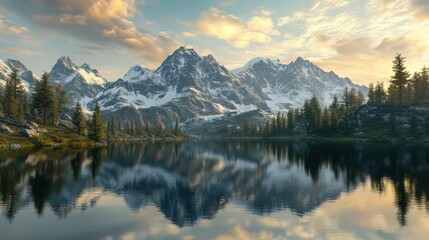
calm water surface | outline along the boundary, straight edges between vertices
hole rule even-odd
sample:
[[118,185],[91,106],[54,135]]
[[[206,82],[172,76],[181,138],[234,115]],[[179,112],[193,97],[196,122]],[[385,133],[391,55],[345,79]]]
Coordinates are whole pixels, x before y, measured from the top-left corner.
[[236,141],[191,141],[184,143],[129,143],[113,144],[105,149],[73,151],[55,150],[42,150],[26,152],[0,152],[0,239],[252,239],[429,239],[429,145],[298,142]]

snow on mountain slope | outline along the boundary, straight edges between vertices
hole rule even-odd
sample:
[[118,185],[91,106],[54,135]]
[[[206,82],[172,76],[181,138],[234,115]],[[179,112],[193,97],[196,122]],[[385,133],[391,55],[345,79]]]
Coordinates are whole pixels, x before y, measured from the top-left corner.
[[328,106],[332,101],[335,95],[340,96],[345,88],[355,88],[366,94],[368,90],[366,87],[354,84],[349,78],[341,78],[333,72],[327,72],[310,62],[299,57],[289,64],[281,64],[280,62],[267,59],[258,58],[251,61],[242,68],[234,70],[238,78],[242,79],[244,83],[255,87],[255,90],[266,97],[267,104],[273,112],[282,111],[286,111],[291,108],[301,107],[307,99],[311,98],[314,94],[318,98],[322,106]]
[[102,92],[97,95],[94,102],[98,101],[103,111],[112,113],[123,108],[130,107],[140,110],[147,120],[154,122],[158,116],[165,122],[172,122],[176,119],[183,121],[198,116],[216,115],[244,109],[268,108],[261,97],[254,93],[252,88],[242,84],[241,80],[231,73],[217,62],[212,55],[201,57],[194,50],[181,47],[166,59],[159,68],[153,71],[137,65],[132,66],[128,72],[119,80],[111,84]]
[[[212,55],[201,56],[192,49],[181,47],[167,57],[164,61],[156,70],[150,70],[139,65],[133,65],[124,76],[115,82],[108,85],[102,92],[98,93],[93,101],[89,103],[90,108],[97,100],[105,114],[121,117],[125,114],[131,119],[143,119],[155,124],[159,118],[169,126],[178,118],[182,123],[189,120],[234,113],[239,114],[259,109],[263,111],[274,113],[302,106],[306,100],[316,95],[324,106],[329,105],[335,95],[340,96],[345,88],[356,88],[365,94],[368,88],[354,84],[349,78],[341,78],[332,72],[326,72],[312,63],[299,57],[289,64],[283,64],[278,60],[273,60],[265,58],[257,58],[252,60],[244,66],[231,72],[219,64]],[[65,61],[69,66],[71,61]],[[138,112],[138,116],[134,115]]]
[[255,58],[250,61],[242,67],[232,70],[231,72],[235,74],[238,74],[248,70],[254,66],[256,64],[260,62],[262,62],[266,64],[271,64],[274,66],[280,66],[281,64],[279,60],[274,61],[268,58],[256,57],[258,58]]
[[73,63],[70,57],[62,56],[56,63],[49,74],[51,81],[58,84],[63,84],[65,89],[68,91],[71,101],[74,102],[78,100],[82,101],[84,106],[86,107],[86,103],[90,101],[88,98],[92,100],[98,93],[104,89],[107,84],[107,80],[102,77],[96,69],[92,69],[89,65],[85,63],[80,67]]
[[34,83],[40,79],[41,78],[32,72],[33,71],[28,70],[26,66],[20,62],[21,61],[11,59],[3,60],[0,59],[0,86],[4,86],[5,85],[10,73],[11,73],[13,68],[14,68],[18,70],[18,74],[22,81],[24,85],[25,91],[30,92]]

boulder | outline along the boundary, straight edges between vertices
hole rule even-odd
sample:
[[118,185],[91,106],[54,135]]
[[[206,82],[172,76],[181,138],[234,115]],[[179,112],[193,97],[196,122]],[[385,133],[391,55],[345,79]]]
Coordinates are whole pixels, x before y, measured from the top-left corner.
[[26,129],[24,128],[20,130],[19,133],[21,135],[25,137],[32,137],[39,136],[39,134],[36,130],[30,129]]
[[9,149],[12,150],[13,150],[21,148],[21,145],[13,143],[9,145]]
[[3,133],[13,133],[13,132],[9,127],[4,124],[1,124],[0,122],[0,132]]
[[40,126],[36,123],[31,121],[26,121],[26,123],[31,129],[35,129],[39,127]]
[[46,133],[49,131],[43,128],[38,128],[36,129],[31,129],[37,132],[38,133]]
[[69,129],[74,129],[75,127],[75,126],[71,121],[65,120],[60,120],[58,124],[58,125],[63,126]]

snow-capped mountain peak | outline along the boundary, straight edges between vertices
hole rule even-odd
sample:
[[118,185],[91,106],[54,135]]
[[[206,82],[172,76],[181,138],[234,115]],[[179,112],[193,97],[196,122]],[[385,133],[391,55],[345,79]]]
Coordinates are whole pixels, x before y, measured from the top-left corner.
[[77,68],[77,67],[73,62],[69,56],[61,56],[57,61],[57,62],[54,67],[54,68],[57,67],[63,67],[73,69]]
[[136,64],[137,65],[133,65],[128,71],[121,79],[127,82],[134,82],[147,80],[149,77],[153,75],[153,71],[152,71],[149,69],[145,68],[140,65]]
[[177,54],[182,55],[199,56],[198,53],[196,53],[194,49],[190,48],[186,48],[182,46],[176,50],[173,54],[173,55]]
[[82,64],[80,68],[84,69],[86,72],[92,72],[93,70],[89,64],[85,63],[83,64]]
[[239,74],[244,72],[250,69],[255,65],[260,63],[268,65],[277,67],[281,65],[280,60],[274,60],[267,58],[258,57],[251,60],[242,67],[232,70],[231,72],[235,74]]
[[0,58],[0,86],[5,85],[7,79],[14,68],[18,70],[18,74],[22,81],[24,85],[25,90],[29,93],[32,88],[33,84],[41,78],[35,74],[31,71],[27,69],[27,68],[24,64],[17,60],[12,59],[2,60]]
[[97,70],[92,68],[89,64],[85,63],[80,67],[73,62],[69,56],[63,56],[59,58],[49,74],[51,81],[55,83],[64,85],[64,87],[69,93],[72,103],[80,99],[83,106],[95,97],[97,93],[104,89],[105,85],[107,84],[107,80],[102,77]]
[[182,47],[181,47],[175,51],[169,56],[168,56],[158,69],[156,71],[161,73],[162,75],[167,74],[167,75],[172,73],[172,69],[174,70],[188,67],[189,65],[193,65],[197,63],[197,62],[201,60],[201,58],[193,49],[189,49]]
[[108,115],[126,116],[133,121],[140,119],[144,116],[145,120],[155,124],[158,118],[168,125],[178,119],[182,122],[192,119],[219,116],[230,113],[241,113],[257,109],[274,113],[302,106],[305,100],[316,94],[323,106],[330,103],[334,95],[339,95],[346,88],[354,87],[364,92],[366,88],[354,84],[347,78],[341,78],[330,72],[326,72],[312,63],[300,57],[289,64],[283,64],[278,60],[274,60],[267,58],[255,58],[241,68],[231,72],[216,61],[212,55],[202,57],[192,49],[181,47],[165,59],[161,66],[154,71],[135,65],[119,80],[109,85],[93,102],[98,101],[103,111]]
[[17,60],[11,59],[7,59],[5,62],[11,69],[14,68],[18,70],[19,71],[26,71],[28,70],[26,66],[24,64]]

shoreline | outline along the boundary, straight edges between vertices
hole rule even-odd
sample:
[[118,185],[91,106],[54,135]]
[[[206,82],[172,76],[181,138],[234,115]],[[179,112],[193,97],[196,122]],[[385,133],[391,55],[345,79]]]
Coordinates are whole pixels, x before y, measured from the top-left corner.
[[97,142],[89,140],[81,136],[78,140],[78,143],[74,138],[77,136],[74,134],[63,134],[63,140],[70,141],[73,139],[73,142],[61,143],[57,143],[53,142],[42,144],[38,142],[41,141],[37,138],[28,138],[20,136],[0,136],[0,150],[12,150],[38,148],[62,148],[67,147],[72,148],[90,148],[105,147],[108,143],[123,142],[153,142],[157,141],[172,142],[177,142],[186,141],[190,139],[189,137],[173,137],[169,136],[163,137],[153,137],[131,138],[122,138],[108,139],[102,142]]
[[395,138],[389,139],[388,137],[384,138],[367,138],[361,137],[339,136],[334,137],[326,136],[317,136],[299,135],[294,136],[270,137],[251,137],[241,136],[243,137],[237,136],[232,137],[220,136],[199,136],[191,137],[191,139],[202,140],[221,140],[225,139],[232,140],[266,140],[289,141],[312,141],[335,142],[363,142],[372,143],[370,142],[377,143],[429,143],[429,138],[424,139],[418,138],[420,139],[400,138]]
[[109,143],[132,142],[179,142],[205,140],[251,140],[282,141],[306,141],[329,142],[346,142],[369,143],[417,143],[424,144],[429,143],[429,138],[424,139],[422,138],[371,138],[360,137],[340,136],[316,136],[302,135],[277,137],[249,136],[187,136],[177,137],[171,136],[159,137],[125,138],[119,138],[107,139],[103,142],[95,142],[87,139],[81,136],[77,140],[75,134],[63,134],[63,140],[71,142],[61,143],[51,142],[43,144],[40,143],[40,137],[32,138],[28,138],[20,136],[13,136],[13,139],[9,136],[0,136],[0,150],[10,150],[38,148],[61,148],[65,147],[74,148],[90,148],[105,147]]

